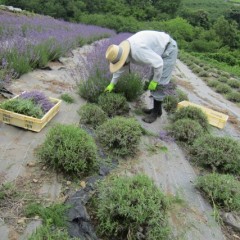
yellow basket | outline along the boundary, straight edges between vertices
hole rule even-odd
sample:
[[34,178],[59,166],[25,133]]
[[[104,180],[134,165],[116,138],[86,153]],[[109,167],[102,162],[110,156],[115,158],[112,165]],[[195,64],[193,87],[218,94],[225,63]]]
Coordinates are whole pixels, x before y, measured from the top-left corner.
[[190,106],[196,107],[201,109],[207,116],[209,124],[216,127],[221,129],[225,127],[227,121],[229,116],[224,114],[210,109],[206,107],[201,106],[197,104],[192,103],[188,101],[183,101],[178,103],[178,108]]
[[[37,132],[40,132],[44,127],[58,112],[60,108],[61,100],[53,98],[50,97],[49,100],[55,104],[41,119],[36,119],[38,118],[31,117],[2,109],[0,109],[0,121],[4,122],[4,123],[12,125],[26,129]],[[20,95],[13,97],[13,99],[18,97]]]

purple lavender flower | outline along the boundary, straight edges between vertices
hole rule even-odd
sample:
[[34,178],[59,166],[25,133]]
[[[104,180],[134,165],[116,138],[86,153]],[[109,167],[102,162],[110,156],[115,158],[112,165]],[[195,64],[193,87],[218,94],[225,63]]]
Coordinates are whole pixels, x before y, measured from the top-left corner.
[[160,140],[167,142],[174,142],[174,138],[172,136],[171,137],[167,131],[162,130],[161,132],[160,130],[159,136]]
[[47,113],[54,105],[44,94],[44,93],[37,91],[28,91],[30,92],[25,92],[20,95],[19,97],[23,99],[31,99],[36,104],[40,105],[44,113]]

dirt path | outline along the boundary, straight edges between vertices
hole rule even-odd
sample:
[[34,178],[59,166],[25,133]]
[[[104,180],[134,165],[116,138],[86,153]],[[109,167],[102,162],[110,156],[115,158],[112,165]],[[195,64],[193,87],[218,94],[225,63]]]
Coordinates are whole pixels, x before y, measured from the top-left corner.
[[[29,163],[37,161],[34,155],[34,149],[43,142],[46,134],[51,126],[56,122],[68,124],[78,124],[79,118],[77,111],[85,101],[76,94],[76,84],[68,70],[75,68],[78,61],[78,56],[86,54],[89,50],[89,46],[72,51],[73,55],[62,59],[57,63],[50,63],[50,70],[37,70],[22,76],[12,84],[11,89],[16,95],[25,90],[40,90],[45,92],[49,96],[59,98],[60,94],[64,92],[69,92],[76,100],[74,104],[67,104],[63,102],[60,111],[57,115],[40,133],[36,133],[0,123],[0,173],[4,173],[5,181],[16,181],[20,177],[25,177],[29,180],[36,178],[39,182],[35,185],[38,190],[40,196],[44,196],[52,201],[56,201],[59,198],[64,187],[56,174],[49,177],[44,176],[44,169],[33,168],[29,168]],[[186,205],[177,211],[171,214],[171,218],[174,234],[176,239],[213,240],[220,240],[225,239],[219,226],[217,225],[212,216],[212,209],[195,189],[193,183],[196,177],[196,173],[190,165],[181,149],[173,142],[164,142],[156,137],[143,137],[138,158],[131,163],[127,164],[124,172],[130,174],[138,172],[143,172],[150,176],[158,186],[163,188],[169,194],[178,194],[185,199]],[[175,75],[183,89],[187,92],[191,101],[201,104],[205,103],[209,106],[213,105],[229,111],[239,120],[240,116],[240,112],[238,108],[213,92],[199,79],[184,65],[179,60],[178,62]],[[0,219],[0,232],[1,240],[14,239],[18,239],[25,240],[31,231],[37,227],[40,223],[34,220],[26,225],[22,234],[18,234],[13,227],[5,223],[4,218]],[[166,112],[160,119],[151,125],[143,123],[139,117],[137,117],[142,125],[151,132],[158,134],[168,123]],[[230,134],[239,139],[239,134],[231,123],[228,123],[223,131],[214,130],[220,134]],[[158,144],[163,145],[167,148],[167,152],[159,151],[151,155],[148,148],[154,144]],[[144,99],[148,105],[150,104],[148,96],[144,94]]]

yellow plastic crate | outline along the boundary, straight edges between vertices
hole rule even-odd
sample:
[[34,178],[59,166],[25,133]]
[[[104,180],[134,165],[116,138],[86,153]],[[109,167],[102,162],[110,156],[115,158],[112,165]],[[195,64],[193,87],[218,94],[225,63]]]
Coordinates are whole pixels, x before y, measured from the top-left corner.
[[201,106],[197,104],[192,103],[188,101],[183,101],[178,103],[178,108],[190,106],[196,107],[201,109],[207,116],[209,124],[216,127],[221,129],[225,127],[226,124],[229,117],[229,116],[219,112],[213,110],[206,107]]
[[[49,100],[56,104],[40,119],[36,118],[27,116],[22,114],[20,114],[2,109],[0,109],[0,121],[4,122],[4,123],[12,125],[26,129],[37,132],[40,132],[44,127],[58,112],[60,108],[61,100],[54,98],[49,97]],[[13,99],[18,97],[20,95],[13,97]]]

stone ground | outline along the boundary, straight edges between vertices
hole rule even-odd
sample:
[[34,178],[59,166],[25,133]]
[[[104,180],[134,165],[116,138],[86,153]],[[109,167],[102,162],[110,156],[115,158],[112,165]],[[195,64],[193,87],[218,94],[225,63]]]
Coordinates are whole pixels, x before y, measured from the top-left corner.
[[[10,88],[15,95],[23,91],[30,90],[37,90],[44,91],[47,96],[59,98],[62,93],[70,93],[75,99],[75,103],[69,104],[62,102],[59,113],[54,118],[41,132],[37,133],[29,131],[2,123],[0,123],[0,182],[12,182],[18,188],[34,190],[36,199],[44,197],[49,202],[63,201],[66,196],[64,192],[69,184],[57,174],[48,171],[47,166],[39,166],[33,151],[44,141],[46,134],[53,124],[57,123],[74,124],[78,125],[79,119],[77,111],[85,102],[76,92],[76,81],[72,76],[71,72],[79,64],[79,56],[84,56],[89,50],[89,45],[75,50],[67,57],[61,58],[59,62],[49,63],[49,69],[33,71],[14,81]],[[143,172],[152,178],[156,184],[169,194],[178,195],[184,199],[185,203],[183,207],[173,210],[170,217],[175,239],[200,240],[209,240],[240,239],[233,236],[227,238],[213,217],[213,210],[194,187],[194,181],[198,172],[190,164],[182,149],[173,142],[163,142],[157,136],[168,123],[166,112],[154,124],[147,124],[142,121],[140,116],[136,116],[142,126],[156,135],[142,138],[139,153],[135,158],[120,166],[118,170],[119,174],[132,174]],[[236,139],[240,138],[239,126],[240,114],[240,108],[226,100],[220,95],[211,90],[202,80],[195,75],[179,60],[174,74],[181,89],[188,94],[190,101],[227,112],[233,120],[229,121],[223,130],[213,129],[214,133],[222,135],[230,135]],[[24,219],[19,207],[17,212],[13,211],[9,214],[0,212],[0,232],[1,240],[25,240],[34,229],[42,223],[37,219]],[[151,100],[146,92],[142,98],[146,105],[151,105]],[[152,153],[149,147],[153,145],[157,146],[158,151]],[[80,187],[82,179],[77,182],[76,189]],[[24,179],[25,185],[21,185],[20,179]]]

